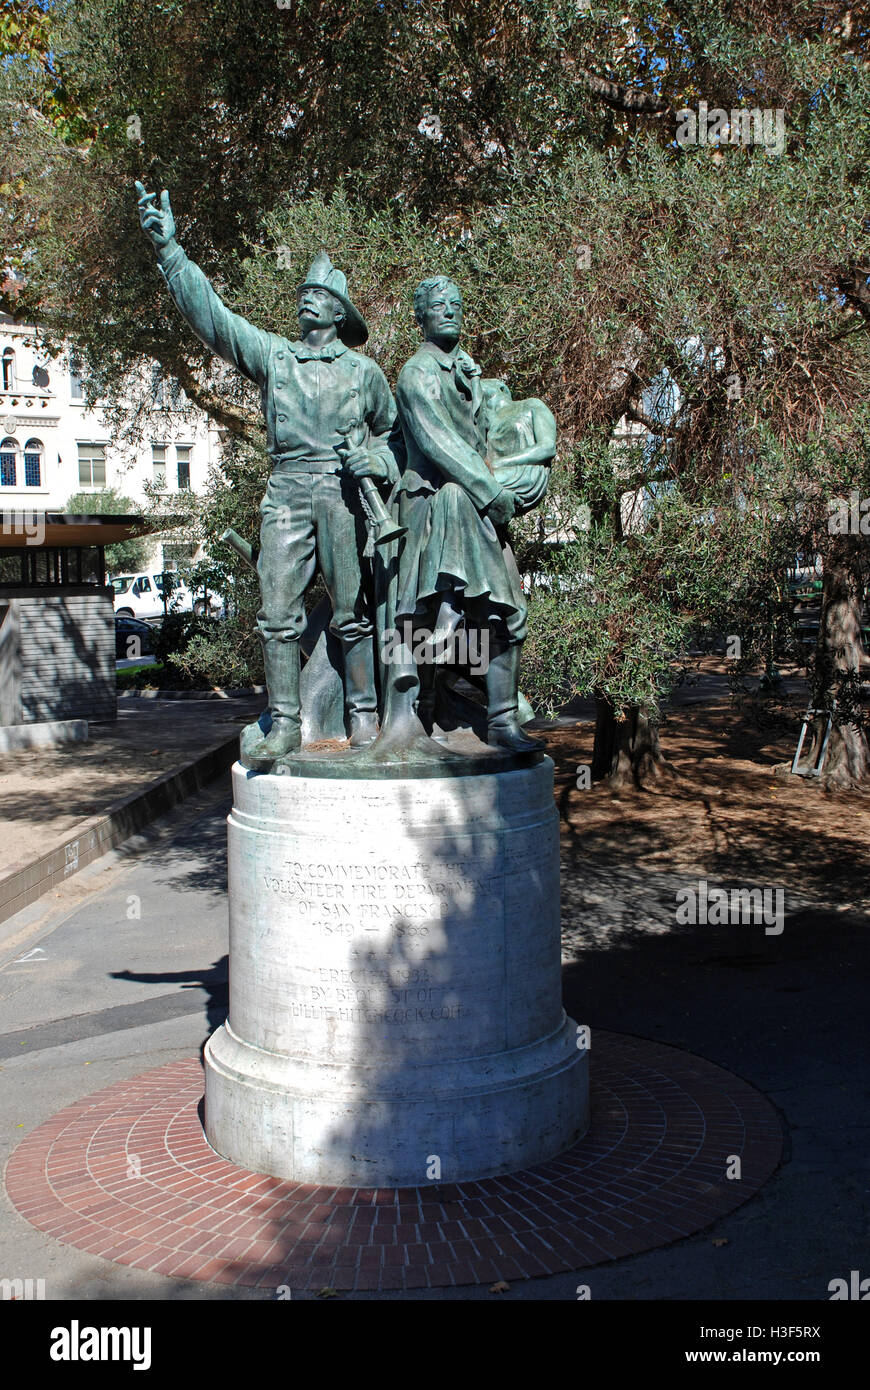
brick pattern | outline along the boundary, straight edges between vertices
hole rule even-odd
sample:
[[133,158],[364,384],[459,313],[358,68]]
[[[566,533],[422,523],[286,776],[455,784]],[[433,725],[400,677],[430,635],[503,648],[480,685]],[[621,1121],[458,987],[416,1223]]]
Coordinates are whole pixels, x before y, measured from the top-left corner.
[[[592,1054],[593,1121],[588,1136],[553,1162],[509,1176],[430,1188],[352,1189],[320,1187],[251,1174],[221,1159],[206,1142],[201,1125],[202,1071],[194,1059],[173,1063],[112,1086],[65,1109],[24,1140],[7,1164],[6,1183],[11,1201],[31,1224],[66,1244],[113,1261],[180,1279],[262,1288],[364,1290],[445,1287],[516,1280],[578,1269],[668,1244],[703,1228],[749,1199],[773,1173],[781,1157],[782,1133],[778,1116],[763,1096],[739,1078],[702,1059],[654,1042],[596,1031]],[[733,1154],[741,1159],[741,1180],[728,1180],[726,1170]]]

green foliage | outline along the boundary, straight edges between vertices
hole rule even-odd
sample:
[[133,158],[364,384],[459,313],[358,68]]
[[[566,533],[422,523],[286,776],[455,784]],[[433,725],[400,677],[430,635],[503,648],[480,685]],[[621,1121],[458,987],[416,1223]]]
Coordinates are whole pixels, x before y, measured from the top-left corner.
[[163,619],[154,636],[154,654],[157,661],[163,664],[170,664],[176,656],[183,652],[193,637],[208,631],[216,620],[197,615],[191,612],[170,612]]
[[270,468],[263,447],[238,440],[229,440],[222,451],[220,464],[212,467],[185,536],[203,541],[208,559],[185,572],[195,594],[203,587],[224,597],[224,615],[218,622],[210,618],[190,627],[189,639],[173,652],[173,666],[183,680],[199,684],[244,688],[263,681],[262,651],[256,628],[256,616],[261,602],[257,574],[243,561],[232,547],[220,539],[226,529],[231,528],[256,547],[259,533],[259,507]]
[[46,7],[33,0],[0,0],[0,55],[7,59],[14,56],[24,61],[40,65],[51,43],[51,17]]
[[134,689],[148,689],[160,687],[165,669],[158,663],[151,663],[147,665],[124,667],[116,670],[116,687],[119,692]]
[[[794,650],[785,574],[797,551],[826,551],[826,503],[856,487],[869,495],[867,410],[870,238],[865,176],[870,152],[870,72],[866,15],[823,0],[783,7],[778,1],[596,0],[587,12],[571,0],[480,0],[474,4],[325,0],[282,8],[256,0],[72,0],[53,15],[53,65],[30,61],[0,72],[0,112],[6,112],[0,251],[28,280],[6,303],[78,343],[133,426],[144,416],[135,373],[152,358],[229,432],[230,446],[189,526],[213,557],[210,578],[232,595],[232,618],[191,641],[180,658],[202,678],[222,665],[243,683],[259,675],[256,578],[217,539],[227,524],[253,540],[266,472],[256,392],[216,366],[173,309],[136,223],[133,177],[171,189],[181,240],[236,310],[267,328],[295,335],[295,288],[315,251],[327,246],[371,325],[370,349],[392,380],[417,341],[410,296],[422,275],[444,270],[465,290],[468,346],[488,374],[506,376],[515,395],[543,396],[559,421],[560,454],[546,511],[513,527],[523,572],[550,578],[534,586],[524,680],[537,704],[551,707],[576,688],[652,709],[686,647],[701,628],[740,635],[746,662]],[[786,142],[779,154],[746,144],[677,146],[677,111],[699,103],[783,110]],[[644,499],[645,530],[627,523],[624,497]],[[573,519],[586,503],[593,525],[579,534]],[[654,427],[639,440],[625,431],[632,422]],[[141,121],[141,143],[128,137],[131,114]]]
[[655,714],[661,699],[672,685],[671,668],[683,649],[686,623],[661,596],[639,594],[628,551],[613,551],[605,545],[599,553],[587,553],[582,562],[592,568],[566,568],[552,578],[553,586],[537,585],[529,598],[529,636],[523,652],[523,689],[535,709],[552,715],[575,694],[604,696],[619,710],[636,704]]
[[235,626],[223,620],[188,612],[168,614],[155,633],[154,648],[160,673],[157,683],[163,688],[207,688],[250,684],[245,672],[241,672],[238,662],[233,662],[231,633]]
[[[62,510],[69,514],[90,515],[142,515],[142,508],[113,488],[106,488],[99,491],[77,493],[68,498]],[[128,540],[105,546],[106,567],[110,575],[142,571],[145,567],[153,545],[148,538],[134,537]]]
[[263,682],[262,652],[255,628],[235,618],[230,618],[193,637],[184,650],[173,658],[174,667],[185,680],[196,686],[216,686],[226,689],[246,689]]

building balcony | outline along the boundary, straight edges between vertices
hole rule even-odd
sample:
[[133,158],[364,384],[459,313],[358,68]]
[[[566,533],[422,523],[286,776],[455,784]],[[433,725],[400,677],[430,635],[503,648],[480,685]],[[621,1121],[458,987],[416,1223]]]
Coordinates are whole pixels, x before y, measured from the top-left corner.
[[[3,428],[10,433],[13,428],[8,418],[9,414],[20,420],[22,426],[33,424],[50,425],[58,424],[59,418],[57,412],[61,405],[56,395],[49,391],[35,389],[25,391],[17,388],[13,391],[0,391],[0,418],[7,417],[3,422]],[[54,412],[51,416],[47,415],[48,410]]]

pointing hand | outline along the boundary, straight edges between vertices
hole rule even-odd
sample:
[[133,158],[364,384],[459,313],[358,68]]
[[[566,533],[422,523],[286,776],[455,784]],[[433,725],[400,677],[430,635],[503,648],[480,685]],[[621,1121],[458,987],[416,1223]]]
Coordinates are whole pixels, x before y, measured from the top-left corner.
[[163,249],[174,240],[176,232],[175,222],[170,205],[169,194],[165,189],[161,194],[159,209],[155,203],[156,194],[147,192],[143,184],[136,180],[140,222],[143,230],[150,239],[157,250]]

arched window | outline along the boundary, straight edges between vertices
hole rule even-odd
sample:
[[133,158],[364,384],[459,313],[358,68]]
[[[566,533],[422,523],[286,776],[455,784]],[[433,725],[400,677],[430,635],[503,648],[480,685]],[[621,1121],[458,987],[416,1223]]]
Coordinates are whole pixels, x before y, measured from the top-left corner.
[[15,390],[15,356],[14,352],[11,348],[7,348],[3,351],[2,360],[2,390],[5,392],[11,392]]
[[42,483],[42,469],[43,447],[41,440],[33,438],[26,442],[24,449],[25,487],[40,487]]
[[7,487],[17,487],[17,462],[18,444],[14,438],[8,437],[0,441],[0,486]]

